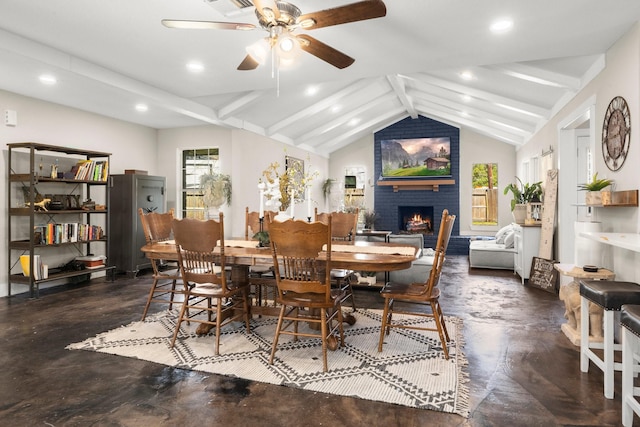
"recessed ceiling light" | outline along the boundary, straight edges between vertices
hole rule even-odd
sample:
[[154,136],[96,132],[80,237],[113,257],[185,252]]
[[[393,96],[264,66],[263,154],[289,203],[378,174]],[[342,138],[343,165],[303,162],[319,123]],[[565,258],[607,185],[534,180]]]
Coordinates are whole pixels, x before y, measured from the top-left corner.
[[460,77],[465,80],[469,81],[474,79],[474,76],[472,72],[467,70],[460,73]]
[[342,106],[338,104],[332,106],[331,111],[332,113],[336,113],[342,110]]
[[310,86],[306,89],[305,93],[307,96],[311,96],[315,95],[318,91],[318,87],[316,86]]
[[462,100],[465,102],[471,102],[472,98],[470,95],[466,94],[465,94],[461,96]]
[[494,33],[494,34],[498,34],[505,33],[509,31],[513,28],[513,22],[511,19],[507,18],[503,18],[493,22],[490,27],[490,31]]
[[52,75],[45,74],[40,76],[39,75],[39,80],[42,84],[49,85],[53,85],[57,83],[57,81],[56,77]]
[[139,112],[144,112],[148,111],[148,107],[146,104],[138,103],[140,104],[136,104],[135,109]]
[[192,61],[188,63],[187,62],[186,66],[189,71],[196,73],[204,71],[204,65],[201,63],[196,61]]
[[360,123],[360,119],[358,118],[352,118],[348,123],[349,126],[354,126]]

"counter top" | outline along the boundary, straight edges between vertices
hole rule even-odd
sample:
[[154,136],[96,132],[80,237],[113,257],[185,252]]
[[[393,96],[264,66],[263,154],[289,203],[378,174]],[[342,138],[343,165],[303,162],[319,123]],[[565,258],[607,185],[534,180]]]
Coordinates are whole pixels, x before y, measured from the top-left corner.
[[634,233],[617,233],[595,232],[580,232],[580,236],[605,244],[626,249],[637,252],[640,252],[640,234]]

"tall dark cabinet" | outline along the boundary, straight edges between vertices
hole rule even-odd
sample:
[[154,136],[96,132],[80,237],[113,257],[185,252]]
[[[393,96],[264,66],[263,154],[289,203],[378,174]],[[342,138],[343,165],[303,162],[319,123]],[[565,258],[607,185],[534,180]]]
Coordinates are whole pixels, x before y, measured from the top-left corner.
[[150,262],[140,250],[146,243],[137,209],[141,208],[146,212],[154,212],[163,213],[166,209],[166,181],[165,177],[140,174],[115,174],[109,176],[110,182],[110,245],[109,259],[119,273],[124,273],[131,277],[135,277],[141,269],[151,268]]

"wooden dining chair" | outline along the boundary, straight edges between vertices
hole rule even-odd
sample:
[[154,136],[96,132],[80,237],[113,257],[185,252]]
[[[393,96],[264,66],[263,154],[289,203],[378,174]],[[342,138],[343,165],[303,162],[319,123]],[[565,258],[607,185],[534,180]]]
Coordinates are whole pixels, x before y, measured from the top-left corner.
[[[171,263],[152,255],[148,255],[153,271],[153,280],[143,312],[141,321],[145,319],[151,303],[158,303],[169,304],[169,311],[173,306],[175,294],[184,294],[184,288],[182,284],[178,285],[177,282],[181,280],[179,268],[175,262]],[[157,243],[173,239],[172,228],[172,222],[174,218],[174,210],[172,209],[165,213],[159,213],[153,212],[145,213],[143,209],[139,207],[138,212],[145,238],[147,244]]]
[[[343,292],[337,289],[332,289],[330,283],[331,249],[331,220],[329,217],[328,224],[291,219],[283,222],[271,221],[270,226],[270,239],[278,293],[277,302],[281,305],[269,364],[272,364],[278,345],[280,335],[292,335],[295,341],[300,337],[320,338],[322,346],[323,372],[327,372],[327,348],[334,350],[338,344],[335,334],[339,334],[340,346],[344,345],[343,318],[340,304]],[[326,260],[320,260],[319,256],[326,246]],[[299,327],[300,322],[309,323],[309,327],[303,326]]]
[[[455,219],[455,215],[450,215],[445,208],[442,214],[435,251],[434,262],[427,280],[423,283],[400,284],[391,282],[387,283],[380,292],[385,301],[378,350],[382,351],[385,335],[389,335],[391,328],[399,328],[416,330],[437,331],[443,348],[445,359],[449,358],[447,344],[450,340],[439,300],[440,292],[438,285],[447,248]],[[394,314],[434,318],[435,328],[429,328],[415,325],[410,322],[392,318]],[[395,302],[403,303],[401,308],[395,310],[394,306]],[[430,307],[430,311],[423,308],[427,305]]]
[[[244,319],[247,332],[250,332],[248,296],[247,286],[234,283],[227,278],[224,253],[224,215],[220,212],[219,221],[187,218],[182,220],[174,219],[172,224],[182,279],[187,286],[187,290],[171,343],[173,349],[183,321],[200,323],[215,328],[215,354],[219,355],[220,331],[222,327],[234,321]],[[215,257],[213,252],[220,241],[219,256]],[[200,299],[205,298],[204,303]]]
[[[253,305],[261,307],[274,306],[276,297],[276,284],[272,266],[257,265],[249,267],[249,284],[251,288],[250,293],[255,297]],[[259,212],[251,211],[246,206],[245,213],[245,240],[258,240],[253,238],[260,230],[260,225]],[[262,230],[268,232],[269,224],[268,215],[271,214],[275,215],[277,212],[265,211],[262,226]]]
[[[337,241],[354,241],[355,237],[359,215],[359,210],[356,208],[355,212],[341,212],[319,213],[315,207],[315,220],[320,222],[327,223],[330,216],[332,224],[332,240]],[[346,269],[333,269],[331,272],[331,278],[336,287],[344,291],[344,299],[340,302],[342,303],[351,298],[352,311],[356,311],[356,307],[352,284],[353,282],[357,281],[354,271]]]

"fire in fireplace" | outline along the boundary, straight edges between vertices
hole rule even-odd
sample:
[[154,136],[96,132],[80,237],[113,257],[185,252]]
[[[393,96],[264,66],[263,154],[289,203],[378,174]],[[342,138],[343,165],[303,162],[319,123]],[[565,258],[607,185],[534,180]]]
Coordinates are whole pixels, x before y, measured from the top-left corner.
[[399,231],[407,233],[433,234],[433,212],[434,210],[432,206],[398,206]]

